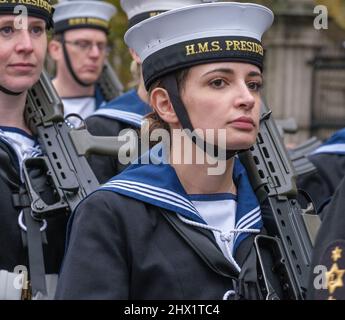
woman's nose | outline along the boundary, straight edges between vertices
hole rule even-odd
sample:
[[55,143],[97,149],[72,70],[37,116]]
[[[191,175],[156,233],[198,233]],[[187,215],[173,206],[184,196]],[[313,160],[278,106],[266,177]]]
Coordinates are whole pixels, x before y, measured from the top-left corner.
[[252,91],[248,88],[247,84],[242,84],[238,86],[238,88],[237,97],[235,101],[235,106],[238,107],[242,107],[247,108],[249,109],[254,107],[255,103],[255,98]]
[[29,52],[33,51],[33,46],[32,39],[31,39],[29,31],[26,29],[22,29],[18,38],[18,42],[15,49],[17,50],[15,51],[22,51]]

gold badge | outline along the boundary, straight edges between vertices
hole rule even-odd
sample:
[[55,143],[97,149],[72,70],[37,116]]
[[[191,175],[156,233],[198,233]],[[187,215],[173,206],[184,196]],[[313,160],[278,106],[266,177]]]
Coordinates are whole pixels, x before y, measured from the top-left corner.
[[326,272],[327,286],[328,291],[330,295],[329,294],[328,300],[335,300],[333,296],[332,296],[335,291],[339,288],[342,288],[344,285],[343,281],[343,277],[345,272],[345,269],[340,269],[337,263],[338,260],[342,258],[342,249],[337,246],[331,251],[331,259],[333,260],[333,264],[330,270]]

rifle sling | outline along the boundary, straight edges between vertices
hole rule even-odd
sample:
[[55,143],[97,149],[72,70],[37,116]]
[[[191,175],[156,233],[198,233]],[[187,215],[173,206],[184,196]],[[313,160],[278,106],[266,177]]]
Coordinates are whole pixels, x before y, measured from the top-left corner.
[[15,207],[22,210],[24,217],[26,228],[26,232],[22,230],[23,245],[28,247],[29,274],[32,291],[32,297],[35,297],[39,293],[44,296],[47,295],[45,275],[45,268],[43,250],[43,242],[46,242],[44,231],[40,232],[41,225],[41,221],[33,218],[31,214],[31,201],[23,185],[19,190],[19,194],[13,194],[12,198],[14,206]]
[[45,296],[47,293],[45,275],[45,269],[43,252],[42,239],[40,228],[41,226],[40,221],[35,220],[31,215],[31,208],[23,208],[23,214],[24,214],[27,231],[26,230],[27,237],[27,241],[29,261],[30,278],[32,290],[32,296],[35,297],[39,293]]

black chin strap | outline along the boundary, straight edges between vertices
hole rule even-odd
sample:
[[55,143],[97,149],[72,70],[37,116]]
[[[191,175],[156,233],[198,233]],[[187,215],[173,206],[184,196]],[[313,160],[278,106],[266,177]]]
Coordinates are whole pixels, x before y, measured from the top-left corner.
[[14,96],[17,96],[23,93],[25,91],[19,92],[14,92],[0,85],[0,91],[4,92],[6,94]]
[[88,83],[84,82],[78,78],[76,74],[73,69],[71,61],[69,57],[65,43],[64,35],[62,35],[62,39],[61,42],[63,50],[64,58],[66,62],[67,67],[74,80],[80,85],[84,87],[88,87],[94,85],[94,83]]
[[[175,76],[170,74],[165,77],[162,82],[169,95],[170,98],[177,116],[183,128],[187,134],[192,140],[195,144],[205,152],[207,152],[210,156],[214,156],[218,157],[219,155],[219,151],[224,151],[220,153],[221,155],[225,155],[225,159],[227,160],[235,156],[239,151],[233,150],[225,150],[216,145],[211,144],[207,142],[197,135],[190,135],[193,133],[194,129],[192,125],[186,109],[181,99],[179,94],[177,82]],[[209,150],[213,150],[213,154],[209,154]]]

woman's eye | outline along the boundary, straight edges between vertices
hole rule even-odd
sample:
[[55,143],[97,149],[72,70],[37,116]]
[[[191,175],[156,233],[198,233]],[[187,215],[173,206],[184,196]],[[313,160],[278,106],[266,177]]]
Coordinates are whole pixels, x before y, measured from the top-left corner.
[[210,82],[210,83],[212,87],[216,88],[220,88],[224,86],[225,85],[225,81],[222,79],[217,79]]
[[251,82],[247,84],[248,88],[253,91],[260,91],[262,87],[262,84],[258,82]]
[[44,31],[43,27],[39,26],[34,26],[31,28],[31,32],[36,35],[41,35]]
[[2,35],[6,37],[6,36],[10,36],[14,31],[13,27],[9,26],[4,26],[6,27],[2,27],[0,30],[1,35]]

